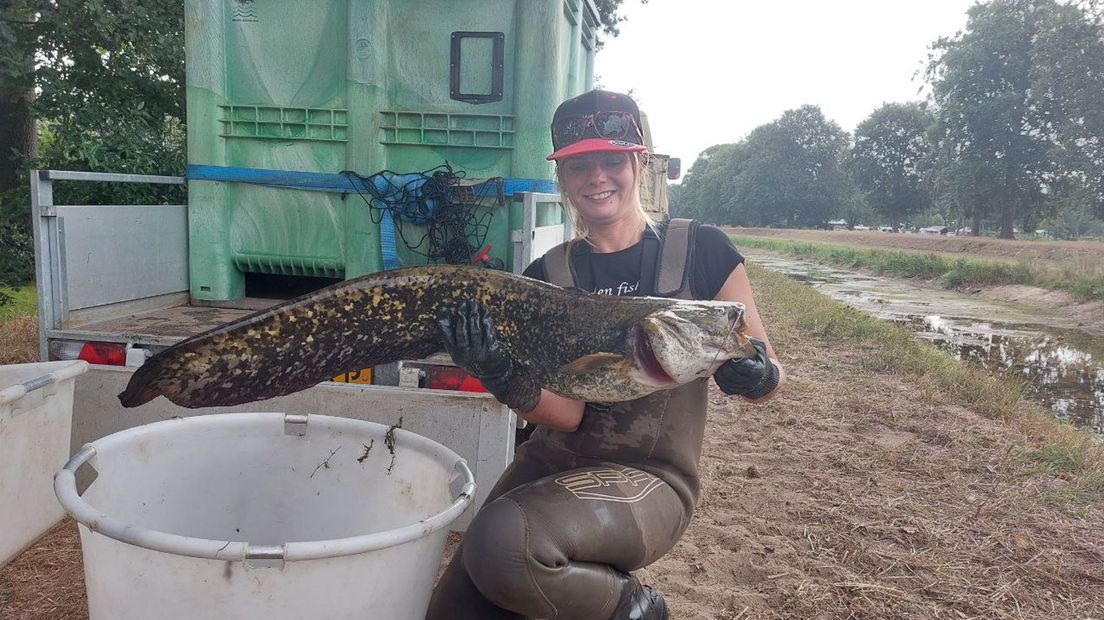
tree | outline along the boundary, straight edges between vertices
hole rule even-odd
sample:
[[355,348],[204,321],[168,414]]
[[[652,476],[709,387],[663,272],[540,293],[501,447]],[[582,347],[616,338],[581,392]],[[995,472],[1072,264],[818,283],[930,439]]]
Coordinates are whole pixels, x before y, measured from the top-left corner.
[[1012,238],[1015,222],[1038,221],[1055,202],[1048,198],[1071,175],[1084,178],[1104,204],[1104,118],[1100,95],[1104,79],[1104,42],[1099,24],[1079,8],[1049,0],[996,0],[970,8],[966,31],[954,37],[941,39],[933,47],[935,53],[927,72],[935,108],[939,179],[973,221],[976,234],[984,216],[998,217],[1001,237]]
[[[33,274],[30,253],[17,250],[31,247],[27,170],[31,167],[164,174],[180,174],[185,164],[183,2],[150,0],[0,0],[0,239],[16,252],[0,263],[0,283],[19,284]],[[182,203],[184,189],[177,186],[150,186],[135,184],[71,184],[60,184],[55,191],[55,201],[72,204]]]
[[[24,147],[19,154],[20,175],[30,166],[168,174],[181,174],[184,163],[184,102],[183,3],[152,0],[7,0],[0,35],[7,31],[10,44],[0,59],[0,76],[8,76],[18,89],[36,88],[38,93],[29,109],[36,121],[38,152]],[[59,187],[56,199],[102,202],[181,200],[180,187],[86,185]],[[24,198],[0,198],[10,214],[15,206],[25,205]],[[19,59],[38,59],[29,72]],[[25,192],[25,176],[19,180],[14,191]]]
[[678,211],[671,211],[681,217],[691,217],[719,224],[731,224],[748,225],[747,221],[737,215],[738,207],[734,203],[733,181],[739,174],[738,161],[742,158],[741,146],[737,144],[713,145],[702,152],[685,176],[680,189]]
[[1091,205],[1098,217],[1104,218],[1104,27],[1098,5],[1091,7],[1095,14],[1084,12],[1070,6],[1056,5],[1046,12],[1040,24],[1040,31],[1034,43],[1033,95],[1049,113],[1047,120],[1052,142],[1050,155],[1056,166],[1054,177],[1048,179],[1051,196],[1061,202],[1064,193],[1072,193],[1072,202]]
[[842,168],[842,160],[848,146],[848,135],[834,122],[826,119],[818,106],[807,105],[800,108],[786,111],[778,120],[753,130],[746,141],[747,160],[735,183],[735,199],[743,208],[758,213],[759,223],[800,227],[823,226],[830,219],[841,213],[848,202],[851,189],[850,182]]
[[1047,230],[1050,235],[1056,238],[1074,240],[1084,237],[1104,237],[1104,222],[1099,218],[1093,217],[1093,199],[1088,189],[1083,185],[1076,185],[1063,192],[1061,196],[1057,198],[1061,203],[1055,216],[1041,223]]
[[857,127],[848,162],[848,170],[869,205],[887,221],[892,223],[905,222],[912,216],[927,210],[931,202],[929,166],[931,149],[928,139],[928,132],[932,122],[931,116],[920,103],[889,103],[877,109]]
[[0,193],[10,190],[18,184],[17,161],[21,153],[33,153],[35,143],[30,103],[33,98],[33,55],[32,48],[25,39],[29,30],[25,26],[33,22],[33,16],[24,2],[17,0],[0,0]]
[[715,223],[748,226],[820,226],[849,208],[861,208],[853,200],[853,187],[840,164],[848,146],[848,137],[836,123],[827,120],[816,105],[786,111],[777,121],[755,128],[747,138],[737,143],[714,145],[702,153],[685,176],[679,196],[679,215],[698,218]]
[[[624,0],[595,0],[595,6],[598,11],[600,20],[602,24],[603,31],[613,37],[619,36],[620,31],[620,24],[625,21],[625,17],[619,14],[619,9]],[[647,4],[647,0],[641,0],[641,4]]]

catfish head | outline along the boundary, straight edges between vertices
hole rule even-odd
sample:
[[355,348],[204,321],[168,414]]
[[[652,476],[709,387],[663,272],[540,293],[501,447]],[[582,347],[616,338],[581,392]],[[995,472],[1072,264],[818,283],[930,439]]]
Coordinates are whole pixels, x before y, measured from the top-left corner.
[[652,384],[661,389],[682,385],[699,378],[709,377],[721,365],[730,359],[743,357],[755,353],[743,332],[745,327],[744,304],[737,302],[705,301],[681,301],[647,315],[632,328],[632,350],[635,363],[634,378],[644,384]]
[[545,377],[545,387],[564,396],[594,402],[610,402],[630,400],[661,390],[674,388],[700,378],[708,377],[727,360],[755,354],[745,335],[744,305],[738,302],[690,301],[650,298],[635,298],[632,303],[655,303],[653,309],[626,326],[623,349],[613,352],[599,352],[577,359]]

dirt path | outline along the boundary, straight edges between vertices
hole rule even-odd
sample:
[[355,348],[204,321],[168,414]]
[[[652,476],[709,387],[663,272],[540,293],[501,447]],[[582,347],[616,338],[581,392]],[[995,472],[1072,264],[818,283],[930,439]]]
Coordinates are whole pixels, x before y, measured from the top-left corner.
[[1045,505],[1043,496],[1060,491],[1065,481],[1046,475],[1029,475],[1028,466],[1011,455],[1009,446],[1032,444],[1031,438],[1017,437],[1000,424],[944,402],[925,387],[874,374],[862,366],[866,351],[810,342],[787,350],[783,357],[792,377],[784,398],[762,407],[748,406],[715,394],[702,470],[705,492],[693,525],[672,554],[645,570],[646,577],[668,595],[676,618],[1098,618],[1104,614],[1104,515],[1100,504],[1079,517]]
[[[703,499],[691,527],[672,554],[641,572],[666,595],[676,619],[788,618],[1102,618],[1104,614],[1104,512],[1099,504],[1076,515],[1044,504],[1043,496],[1062,492],[1063,479],[1031,472],[1009,447],[1033,444],[1033,438],[1016,436],[1003,425],[942,401],[936,391],[875,372],[862,365],[869,352],[860,347],[843,348],[828,342],[788,340],[782,355],[791,377],[783,399],[757,407],[714,393],[702,467]],[[0,573],[0,618],[85,618],[79,545],[71,522],[46,538]]]

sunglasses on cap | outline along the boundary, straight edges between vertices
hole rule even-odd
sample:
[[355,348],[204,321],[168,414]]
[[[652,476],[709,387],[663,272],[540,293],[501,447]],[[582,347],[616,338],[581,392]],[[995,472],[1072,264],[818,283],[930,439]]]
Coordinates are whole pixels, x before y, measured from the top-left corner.
[[642,138],[640,130],[632,114],[624,111],[604,111],[593,114],[581,115],[567,117],[559,120],[552,125],[553,147],[558,150],[583,138],[593,137],[615,140],[627,140],[639,144]]

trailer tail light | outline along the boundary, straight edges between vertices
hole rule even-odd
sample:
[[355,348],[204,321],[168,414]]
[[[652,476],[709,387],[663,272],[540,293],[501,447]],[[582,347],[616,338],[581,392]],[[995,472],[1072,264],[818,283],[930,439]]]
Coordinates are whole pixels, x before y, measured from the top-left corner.
[[86,342],[82,347],[77,358],[86,361],[92,364],[96,364],[122,366],[126,365],[126,345],[122,343],[94,342]]
[[472,392],[486,392],[486,390],[478,380],[457,367],[451,366],[430,366],[427,370],[427,376],[426,387],[432,389]]
[[[58,340],[49,342],[48,349],[49,360],[67,360],[80,359],[93,364],[122,366],[127,365],[128,352],[126,343],[102,342],[87,342]],[[135,361],[130,365],[140,365],[144,358],[145,351],[137,348],[136,352],[144,355],[135,356]]]

